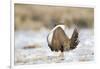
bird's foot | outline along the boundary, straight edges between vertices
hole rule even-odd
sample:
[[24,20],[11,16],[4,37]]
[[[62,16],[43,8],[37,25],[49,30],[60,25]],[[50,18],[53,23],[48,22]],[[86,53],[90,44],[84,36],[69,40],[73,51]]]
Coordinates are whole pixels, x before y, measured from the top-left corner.
[[59,56],[60,59],[63,60],[64,60],[64,53],[61,52],[61,54]]

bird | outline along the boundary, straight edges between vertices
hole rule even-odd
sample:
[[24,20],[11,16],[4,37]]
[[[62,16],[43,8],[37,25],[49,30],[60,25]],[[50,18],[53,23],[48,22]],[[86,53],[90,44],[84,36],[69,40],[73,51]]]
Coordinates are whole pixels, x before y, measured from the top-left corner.
[[60,55],[58,56],[63,58],[61,59],[64,59],[64,52],[66,51],[70,51],[76,48],[79,43],[79,34],[77,28],[74,28],[74,30],[72,34],[71,38],[68,37],[65,32],[65,25],[56,25],[50,32],[47,37],[47,39],[48,45],[51,50],[51,51],[55,52],[59,52],[60,50]]

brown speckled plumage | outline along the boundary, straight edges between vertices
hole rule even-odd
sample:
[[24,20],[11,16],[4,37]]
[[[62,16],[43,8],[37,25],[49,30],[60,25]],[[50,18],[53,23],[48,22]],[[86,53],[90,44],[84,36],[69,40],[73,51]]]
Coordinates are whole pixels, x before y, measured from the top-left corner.
[[64,51],[68,51],[74,49],[75,49],[79,42],[78,37],[78,32],[76,28],[75,28],[71,38],[70,40],[66,34],[65,34],[64,30],[60,27],[59,27],[55,29],[53,35],[51,44],[48,44],[48,45],[52,51],[59,51],[63,52]]

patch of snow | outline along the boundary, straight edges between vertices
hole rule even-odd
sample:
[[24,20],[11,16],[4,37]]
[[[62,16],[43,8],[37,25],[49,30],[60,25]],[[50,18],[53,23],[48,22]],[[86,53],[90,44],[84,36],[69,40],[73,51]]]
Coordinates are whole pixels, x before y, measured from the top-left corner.
[[[78,61],[78,62],[87,61],[93,61],[94,59],[94,34],[92,29],[83,29],[79,30],[79,38],[80,42],[76,49],[73,50],[68,52],[65,52],[64,60],[60,60],[56,57],[53,54],[53,53],[48,46],[47,41],[47,36],[50,31],[49,31],[45,29],[40,29],[42,30],[35,32],[37,31],[16,31],[15,34],[15,64],[36,64],[51,63],[69,62],[73,62]],[[30,49],[24,49],[22,48],[28,45],[35,45],[33,44],[37,44],[41,46],[42,47]],[[69,29],[66,29],[66,33],[70,38],[72,34],[73,33],[73,29],[67,30]]]

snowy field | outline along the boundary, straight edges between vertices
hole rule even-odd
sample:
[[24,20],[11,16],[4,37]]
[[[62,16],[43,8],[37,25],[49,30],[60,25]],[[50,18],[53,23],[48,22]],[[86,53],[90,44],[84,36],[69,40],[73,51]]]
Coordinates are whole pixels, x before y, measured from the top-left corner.
[[[76,49],[73,50],[68,52],[66,50],[64,60],[60,60],[55,57],[53,53],[48,46],[47,41],[47,36],[49,32],[49,31],[45,29],[41,29],[40,31],[34,31],[36,32],[30,31],[16,31],[15,34],[15,63],[16,65],[23,64],[38,64],[53,63],[60,63],[75,62],[93,61],[94,59],[94,34],[93,30],[89,29],[83,29],[79,30],[79,38],[80,42]],[[66,28],[66,34],[70,37],[71,37],[73,30],[74,29],[67,30]],[[32,48],[26,48],[29,46],[35,46]]]

